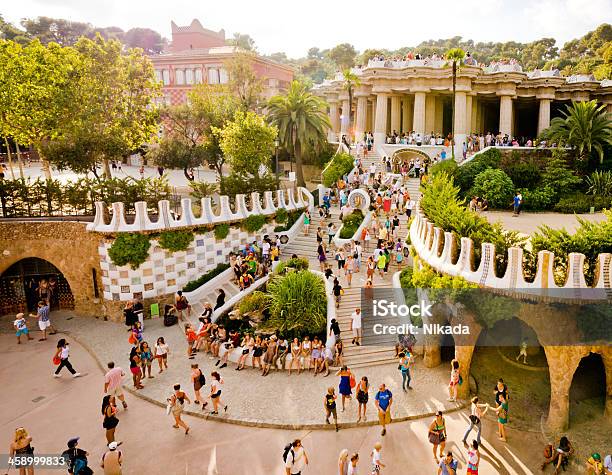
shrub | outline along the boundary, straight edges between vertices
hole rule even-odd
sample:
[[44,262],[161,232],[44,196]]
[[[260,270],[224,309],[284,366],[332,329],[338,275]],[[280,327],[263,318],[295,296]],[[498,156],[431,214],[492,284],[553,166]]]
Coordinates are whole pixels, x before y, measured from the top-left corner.
[[352,170],[354,166],[354,158],[350,155],[345,153],[341,153],[335,155],[330,163],[324,171],[322,177],[323,185],[327,187],[331,187],[341,178]]
[[582,181],[579,177],[575,176],[573,172],[569,167],[563,151],[553,151],[553,156],[547,164],[544,172],[542,175],[542,185],[550,188],[558,195],[562,193],[568,193],[575,189]]
[[554,205],[556,198],[556,194],[553,189],[547,186],[543,186],[543,187],[530,190],[522,190],[523,202],[523,207],[528,210],[544,210],[549,209]]
[[305,270],[309,268],[309,264],[308,259],[299,257],[297,258],[292,258],[280,262],[274,271],[278,274],[284,274],[286,269],[289,268],[299,271]]
[[569,214],[576,213],[580,214],[589,212],[591,207],[595,207],[595,212],[612,206],[612,199],[608,197],[587,195],[579,192],[575,192],[560,199],[554,206],[554,211]]
[[158,242],[161,248],[168,250],[172,252],[185,251],[194,238],[194,235],[192,231],[166,231],[159,234]]
[[266,217],[263,215],[251,215],[244,219],[241,223],[241,228],[249,232],[255,232],[259,230],[263,227],[266,222]]
[[279,225],[274,228],[274,232],[281,232],[288,231],[295,223],[303,213],[300,209],[297,211],[293,211],[288,213],[287,219],[285,223],[281,225]]
[[203,285],[212,279],[226,270],[230,267],[228,263],[220,263],[213,269],[199,277],[199,278],[189,282],[182,288],[183,292],[190,292],[194,290]]
[[259,291],[255,291],[243,298],[240,302],[238,307],[241,314],[244,314],[254,312],[263,312],[269,305],[270,299],[269,295],[263,292]]
[[310,334],[325,331],[327,323],[327,299],[324,281],[319,276],[305,270],[297,272],[292,272],[282,276],[275,276],[267,283],[267,289],[270,296],[270,317],[268,323],[272,326],[278,328],[282,333],[291,332],[296,335]]
[[214,194],[218,191],[218,185],[215,183],[202,182],[190,181],[189,185],[191,189],[190,196],[198,200],[203,198],[208,197]]
[[518,159],[520,161],[510,161],[506,162],[502,161],[501,168],[510,178],[516,187],[530,189],[535,188],[541,180],[541,168],[533,161],[526,161]]
[[588,193],[592,195],[606,197],[612,196],[612,171],[594,171],[590,176],[586,178],[586,183],[588,187]]
[[133,269],[137,269],[147,259],[150,246],[149,236],[144,234],[130,233],[120,233],[115,239],[108,252],[109,256],[114,264],[118,266],[123,266],[129,264]]
[[498,169],[487,169],[476,176],[472,190],[473,194],[487,199],[491,207],[496,208],[507,208],[512,201],[515,188],[513,183],[506,173]]
[[430,169],[430,174],[433,175],[445,172],[449,175],[453,175],[458,167],[457,163],[453,159],[448,159],[439,162],[433,165]]
[[277,223],[284,223],[286,222],[288,218],[288,214],[287,210],[283,208],[279,208],[276,212],[275,219]]
[[343,217],[342,223],[342,227],[340,230],[339,237],[342,239],[348,239],[352,238],[357,231],[359,227],[363,221],[364,216],[360,209],[356,209],[348,215]]
[[463,196],[471,188],[477,175],[489,168],[498,168],[501,158],[501,154],[499,150],[495,149],[490,149],[479,155],[474,159],[462,166],[458,167],[453,175],[455,182],[459,187]]
[[227,237],[229,233],[230,227],[228,223],[222,223],[224,224],[219,224],[214,227],[214,233],[215,239],[219,240],[223,240]]

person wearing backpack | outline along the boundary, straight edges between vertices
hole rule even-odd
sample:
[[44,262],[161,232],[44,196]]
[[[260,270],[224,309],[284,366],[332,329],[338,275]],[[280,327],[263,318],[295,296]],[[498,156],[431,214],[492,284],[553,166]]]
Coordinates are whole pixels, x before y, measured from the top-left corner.
[[308,458],[299,438],[284,447],[283,459],[286,475],[301,475],[302,471],[308,464]]
[[67,441],[68,449],[62,453],[62,457],[68,460],[68,472],[72,475],[91,475],[94,473],[92,469],[88,467],[88,459],[87,461],[88,452],[82,449],[78,448],[79,437],[74,437]]

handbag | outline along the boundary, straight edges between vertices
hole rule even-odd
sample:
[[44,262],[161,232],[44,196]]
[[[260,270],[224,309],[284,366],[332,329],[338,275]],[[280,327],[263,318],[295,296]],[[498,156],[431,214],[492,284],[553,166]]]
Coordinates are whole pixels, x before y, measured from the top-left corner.
[[429,442],[435,445],[439,445],[441,441],[441,435],[439,432],[435,431],[430,431],[428,435],[428,438]]
[[355,377],[351,374],[349,381],[349,384],[351,388],[354,388],[356,386],[356,382]]
[[476,416],[472,414],[472,415],[469,416],[469,418],[472,424],[477,425],[480,423],[480,419]]
[[52,359],[53,364],[56,366],[58,366],[61,362],[61,358],[59,356],[55,355]]

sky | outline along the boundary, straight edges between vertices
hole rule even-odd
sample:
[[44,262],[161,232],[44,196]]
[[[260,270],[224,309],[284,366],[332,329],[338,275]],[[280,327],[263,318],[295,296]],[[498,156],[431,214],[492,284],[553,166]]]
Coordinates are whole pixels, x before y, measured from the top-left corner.
[[86,22],[99,27],[118,26],[126,30],[133,27],[150,27],[170,39],[170,21],[174,20],[179,25],[188,25],[193,18],[198,18],[205,28],[216,30],[225,29],[227,38],[236,32],[249,34],[255,41],[259,52],[265,54],[282,51],[290,57],[304,57],[308,49],[314,46],[324,49],[346,42],[353,44],[359,51],[369,48],[396,49],[403,46],[414,46],[425,40],[460,36],[478,41],[511,41],[527,42],[546,37],[554,37],[560,47],[565,41],[582,36],[604,22],[612,22],[612,0],[436,0],[429,2],[378,0],[318,0],[298,1],[292,0],[82,0],[0,0],[0,13],[7,20],[17,24],[24,17],[48,16]]

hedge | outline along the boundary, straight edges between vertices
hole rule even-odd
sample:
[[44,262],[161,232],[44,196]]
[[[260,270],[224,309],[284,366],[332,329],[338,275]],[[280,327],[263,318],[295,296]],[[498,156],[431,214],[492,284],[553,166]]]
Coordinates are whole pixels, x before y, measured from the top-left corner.
[[158,241],[160,247],[169,251],[174,252],[185,251],[194,238],[194,233],[191,231],[165,231],[160,234]]
[[133,233],[120,233],[115,239],[108,251],[109,256],[114,264],[118,266],[123,266],[129,264],[133,269],[137,269],[141,264],[145,262],[148,256],[148,252],[151,244],[148,235]]
[[194,290],[208,282],[218,275],[226,270],[231,266],[227,263],[220,263],[215,268],[199,277],[199,278],[189,282],[182,288],[183,292],[190,292]]
[[344,217],[342,221],[342,226],[340,230],[339,237],[342,239],[351,239],[357,231],[364,219],[363,213],[358,208],[350,214]]
[[217,240],[221,240],[228,236],[230,229],[230,227],[228,223],[225,223],[217,225],[214,228],[214,235]]
[[241,223],[241,228],[249,232],[255,232],[261,229],[264,225],[266,221],[266,217],[263,215],[251,215],[244,219]]
[[354,167],[354,158],[350,155],[345,153],[341,153],[335,155],[330,163],[324,171],[322,175],[322,181],[324,186],[331,187],[342,177],[350,172]]

